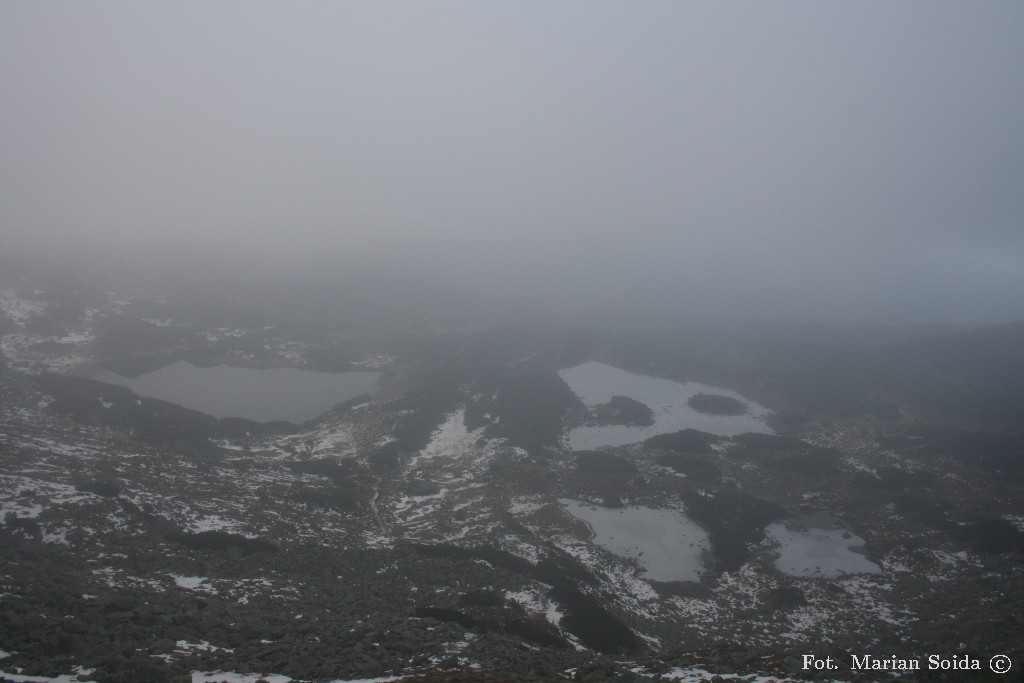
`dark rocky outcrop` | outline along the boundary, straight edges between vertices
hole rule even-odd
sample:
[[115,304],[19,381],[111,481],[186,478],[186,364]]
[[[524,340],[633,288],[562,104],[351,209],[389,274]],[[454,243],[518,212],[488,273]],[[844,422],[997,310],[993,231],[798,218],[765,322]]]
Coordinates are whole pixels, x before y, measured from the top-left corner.
[[276,552],[277,548],[274,544],[257,538],[250,538],[237,534],[219,531],[208,531],[197,533],[171,533],[166,535],[166,540],[194,550],[217,551],[225,551],[231,548],[237,548],[245,555],[263,552]]
[[746,414],[749,410],[746,404],[731,397],[717,394],[698,393],[690,397],[687,402],[689,406],[698,412],[715,415],[736,416]]
[[[598,584],[597,578],[577,560],[561,551],[552,550],[536,565],[499,549],[487,546],[467,548],[444,544],[434,545],[413,545],[416,552],[424,557],[460,559],[482,559],[551,586],[550,596],[565,612],[561,626],[578,637],[584,644],[600,652],[608,654],[640,652],[643,648],[642,642],[628,626],[604,607],[589,591]],[[544,630],[541,624],[527,621],[518,627],[520,631],[535,634],[538,627]]]
[[719,567],[725,571],[734,571],[740,568],[750,555],[747,545],[759,543],[763,539],[765,527],[771,522],[783,519],[787,516],[784,510],[779,506],[739,491],[724,489],[710,494],[688,489],[682,493],[687,515],[708,531]]
[[625,396],[616,395],[607,403],[595,405],[590,412],[593,420],[600,425],[650,426],[654,424],[654,414],[651,408],[643,403]]
[[664,453],[656,457],[658,464],[668,467],[697,481],[711,482],[720,480],[723,472],[707,458],[683,453]]
[[599,451],[575,451],[574,455],[576,467],[579,471],[597,474],[614,475],[625,475],[637,473],[637,467],[626,458],[610,453]]
[[736,446],[730,453],[732,457],[752,460],[760,464],[777,469],[805,475],[820,475],[834,470],[840,461],[840,454],[832,449],[816,446],[794,438],[768,434],[746,433],[732,438]]
[[722,437],[690,428],[675,432],[657,435],[642,442],[648,450],[662,450],[686,453],[705,453],[710,451],[713,445],[722,441]]

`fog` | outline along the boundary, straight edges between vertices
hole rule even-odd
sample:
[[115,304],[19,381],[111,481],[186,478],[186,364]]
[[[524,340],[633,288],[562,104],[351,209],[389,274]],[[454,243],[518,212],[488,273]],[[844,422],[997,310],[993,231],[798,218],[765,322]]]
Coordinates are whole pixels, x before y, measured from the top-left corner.
[[208,283],[236,272],[265,285],[314,273],[365,278],[367,297],[394,281],[392,293],[457,292],[481,302],[559,311],[638,306],[687,313],[852,323],[992,323],[1024,318],[1024,9],[1020,2],[717,3],[271,2],[80,3],[43,1],[0,5],[0,246],[5,254],[40,254],[78,268]]

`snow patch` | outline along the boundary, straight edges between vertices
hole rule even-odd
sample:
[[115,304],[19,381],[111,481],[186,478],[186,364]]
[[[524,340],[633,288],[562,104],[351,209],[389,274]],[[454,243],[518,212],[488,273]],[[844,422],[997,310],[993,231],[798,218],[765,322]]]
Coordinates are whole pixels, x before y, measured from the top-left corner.
[[26,300],[17,296],[16,292],[11,289],[5,289],[0,292],[0,309],[13,319],[19,322],[24,322],[31,317],[45,312],[45,306],[38,302]]
[[482,428],[471,432],[464,426],[465,409],[461,408],[448,415],[446,421],[431,435],[431,440],[415,460],[430,459],[440,456],[459,456],[473,451],[482,433]]
[[[666,671],[660,672],[661,680],[688,682],[703,681],[709,681],[717,677],[728,679],[739,677],[746,683],[794,683],[803,679],[762,675],[754,675],[750,676],[734,673],[716,674],[699,667],[679,667]],[[645,675],[640,669],[633,672]]]
[[206,652],[215,652],[219,651],[228,652],[234,652],[234,648],[229,648],[212,645],[207,641],[202,641],[198,643],[193,643],[183,640],[177,640],[175,646],[175,652],[179,652],[185,654],[195,650]]
[[184,589],[215,594],[218,592],[210,583],[210,579],[206,577],[197,577],[169,574],[177,586]]
[[190,531],[194,533],[198,533],[210,531],[220,531],[228,529],[232,530],[236,530],[237,524],[218,515],[207,515],[209,516],[199,517],[187,523]]

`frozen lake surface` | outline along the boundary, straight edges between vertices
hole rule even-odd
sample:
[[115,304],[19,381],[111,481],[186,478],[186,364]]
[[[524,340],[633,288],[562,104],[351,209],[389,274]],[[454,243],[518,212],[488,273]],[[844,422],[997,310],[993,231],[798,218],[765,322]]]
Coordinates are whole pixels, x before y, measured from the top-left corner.
[[[680,382],[633,373],[598,362],[591,361],[560,371],[559,375],[579,398],[589,407],[610,401],[613,396],[622,395],[644,403],[654,411],[654,424],[649,426],[583,426],[572,429],[568,435],[570,447],[575,450],[589,450],[606,446],[613,447],[638,442],[659,434],[690,428],[722,436],[730,436],[748,432],[773,433],[764,420],[771,413],[768,409],[728,389],[692,382]],[[716,394],[732,397],[747,406],[748,412],[742,415],[712,415],[695,411],[687,403],[689,398],[697,393]]]
[[820,578],[836,578],[846,574],[869,573],[879,573],[881,568],[855,549],[864,548],[865,540],[842,528],[790,528],[784,523],[775,523],[766,527],[766,535],[780,545],[775,565],[778,570],[790,576]]
[[701,527],[678,511],[643,507],[607,508],[562,498],[560,502],[574,516],[586,522],[594,533],[592,542],[619,556],[637,561],[645,570],[644,578],[657,581],[698,581],[704,568],[702,555],[710,549],[708,535]]
[[317,417],[339,403],[373,390],[377,386],[378,373],[370,372],[327,373],[287,368],[262,369],[240,368],[225,365],[203,368],[179,360],[172,365],[129,379],[110,371],[104,371],[93,376],[97,380],[127,387],[139,395],[171,402],[218,417],[239,417],[262,422],[281,420],[301,422]]

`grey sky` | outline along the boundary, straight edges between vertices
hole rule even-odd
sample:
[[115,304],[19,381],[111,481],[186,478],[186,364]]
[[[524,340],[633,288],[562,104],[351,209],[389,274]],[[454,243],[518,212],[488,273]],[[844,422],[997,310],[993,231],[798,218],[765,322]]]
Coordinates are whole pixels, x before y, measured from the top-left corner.
[[431,2],[4,2],[0,16],[0,240],[79,252],[85,244],[126,260],[169,258],[197,250],[250,266],[283,268],[328,262],[410,264],[460,282],[556,299],[613,298],[677,305],[682,309],[872,321],[997,321],[1024,317],[1024,2]]

